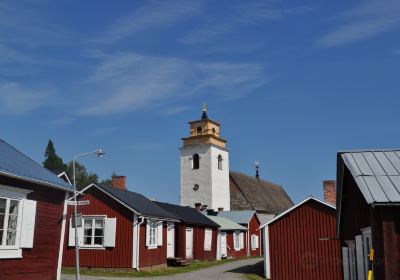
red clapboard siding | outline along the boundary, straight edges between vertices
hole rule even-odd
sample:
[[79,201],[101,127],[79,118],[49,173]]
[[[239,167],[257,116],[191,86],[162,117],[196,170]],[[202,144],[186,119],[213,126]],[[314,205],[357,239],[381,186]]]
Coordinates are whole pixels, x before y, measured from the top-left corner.
[[[247,242],[244,242],[244,248],[238,251],[235,251],[234,248],[233,232],[231,231],[230,231],[226,233],[227,239],[227,246],[229,246],[229,248],[227,248],[227,253],[228,257],[236,258],[245,257],[247,254]],[[245,234],[244,237],[245,239]]]
[[[261,241],[259,226],[260,228],[260,222],[257,217],[256,214],[254,214],[249,223],[249,245],[248,243],[249,248],[250,256],[260,256],[260,246],[261,244],[260,239]],[[251,236],[253,235],[257,235],[259,240],[259,246],[257,249],[253,250],[251,248]]]
[[58,190],[39,185],[29,183],[2,177],[0,177],[0,184],[20,188],[32,190],[33,192],[27,195],[27,199],[29,199],[37,201],[33,249],[23,249],[22,254],[22,259],[0,259],[0,279],[15,280],[19,279],[40,280],[55,279],[56,277],[61,231],[62,218],[65,196],[65,191]]
[[338,240],[321,241],[320,238],[331,238],[335,237],[336,221],[336,211],[333,209],[314,200],[309,200],[302,205],[295,209],[276,221],[269,225],[269,241],[271,273],[271,279],[278,280],[294,279],[301,280],[321,279],[332,280],[342,279],[340,267],[340,248]]
[[[85,215],[107,215],[108,218],[116,218],[116,236],[115,247],[100,249],[80,249],[80,266],[85,267],[112,268],[132,268],[133,234],[133,212],[122,205],[95,187],[91,187],[79,200],[89,200],[91,204],[78,207],[78,213]],[[71,205],[68,210],[68,217],[64,245],[63,266],[75,266],[75,256],[74,247],[68,247],[69,226],[70,218],[74,208]]]
[[151,249],[146,248],[146,223],[143,223],[140,228],[140,236],[139,267],[149,267],[157,265],[165,264],[167,256],[167,232],[166,221],[163,224],[163,239],[162,246],[158,246],[157,248]]

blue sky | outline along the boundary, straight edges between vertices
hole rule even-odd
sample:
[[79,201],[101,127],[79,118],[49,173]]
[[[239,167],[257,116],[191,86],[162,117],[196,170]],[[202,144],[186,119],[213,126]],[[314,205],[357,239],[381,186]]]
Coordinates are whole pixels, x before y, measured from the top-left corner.
[[262,178],[282,184],[295,202],[310,194],[322,197],[322,179],[336,178],[336,151],[346,149],[399,148],[400,24],[400,2],[396,0],[362,1],[117,1],[11,1],[0,1],[0,113],[1,137],[36,160],[42,163],[44,150],[50,137],[55,143],[58,154],[68,161],[76,154],[101,147],[108,153],[102,160],[87,157],[81,161],[102,178],[109,177],[113,171],[125,175],[130,189],[160,200],[178,202],[179,184],[179,156],[180,138],[188,135],[187,121],[200,118],[202,101],[207,103],[209,116],[222,123],[222,134],[229,142],[231,170],[254,174],[253,162],[259,160]]

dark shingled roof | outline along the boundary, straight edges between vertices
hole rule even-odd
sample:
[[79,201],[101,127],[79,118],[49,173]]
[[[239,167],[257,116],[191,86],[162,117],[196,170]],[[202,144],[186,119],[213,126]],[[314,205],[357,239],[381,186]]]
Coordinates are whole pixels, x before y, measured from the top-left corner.
[[243,193],[246,198],[254,210],[261,212],[273,214],[278,214],[293,206],[293,202],[285,191],[281,186],[271,182],[263,180],[238,172],[230,172],[230,177]]
[[33,182],[39,184],[45,185],[60,189],[71,191],[73,188],[71,184],[69,184],[27,156],[4,141],[0,139],[0,175],[4,175],[9,177],[13,177],[21,180]]
[[110,186],[106,186],[101,184],[93,184],[112,196],[124,203],[131,208],[138,212],[142,215],[150,217],[167,219],[172,220],[179,220],[179,218],[170,213],[159,206],[155,203],[144,196],[138,193],[126,190],[118,189]]
[[188,224],[201,225],[211,227],[218,227],[219,225],[213,221],[208,218],[204,215],[195,209],[187,206],[182,206],[161,202],[154,202],[158,205],[174,215],[175,216],[179,218],[179,220],[183,222]]

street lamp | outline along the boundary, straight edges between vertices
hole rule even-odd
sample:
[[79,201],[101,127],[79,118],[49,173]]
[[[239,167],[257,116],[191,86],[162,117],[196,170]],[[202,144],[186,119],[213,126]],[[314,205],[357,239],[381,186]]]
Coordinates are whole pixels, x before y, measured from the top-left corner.
[[76,271],[76,280],[80,280],[79,263],[79,246],[78,242],[77,219],[77,200],[76,179],[76,173],[75,169],[76,161],[78,158],[90,155],[95,154],[100,158],[102,158],[105,153],[104,153],[102,149],[97,150],[81,154],[78,155],[73,158],[73,177],[74,197],[74,214],[75,234],[75,251]]

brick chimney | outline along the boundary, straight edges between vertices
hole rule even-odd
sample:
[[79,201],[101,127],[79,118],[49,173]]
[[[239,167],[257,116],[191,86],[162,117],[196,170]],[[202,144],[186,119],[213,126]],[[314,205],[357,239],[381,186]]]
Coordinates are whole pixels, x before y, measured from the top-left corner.
[[332,205],[336,206],[336,181],[334,180],[324,180],[323,183],[323,187],[324,201]]
[[126,176],[113,176],[112,179],[112,186],[115,188],[123,190],[126,190]]

